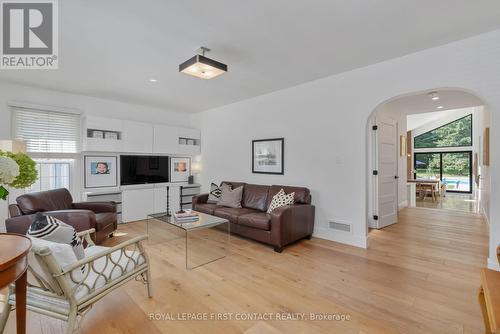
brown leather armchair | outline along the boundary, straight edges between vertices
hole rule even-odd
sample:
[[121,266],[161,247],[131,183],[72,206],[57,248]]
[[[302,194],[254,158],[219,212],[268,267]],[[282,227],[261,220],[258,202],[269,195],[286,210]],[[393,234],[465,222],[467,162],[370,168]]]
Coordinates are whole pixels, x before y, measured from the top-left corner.
[[53,190],[26,194],[19,196],[16,200],[17,204],[13,204],[9,205],[9,210],[10,218],[6,220],[6,228],[7,232],[14,233],[25,234],[30,226],[35,215],[39,212],[52,216],[74,227],[79,232],[93,228],[97,231],[92,237],[95,242],[100,244],[117,229],[117,221],[116,204],[113,202],[84,202],[74,203],[70,192],[64,188]]

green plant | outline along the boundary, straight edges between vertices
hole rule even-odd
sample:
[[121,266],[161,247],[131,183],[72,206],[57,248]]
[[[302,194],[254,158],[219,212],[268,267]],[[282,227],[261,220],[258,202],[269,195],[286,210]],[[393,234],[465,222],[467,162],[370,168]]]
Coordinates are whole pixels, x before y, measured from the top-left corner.
[[0,151],[0,155],[11,158],[18,164],[19,168],[19,174],[14,181],[9,184],[11,187],[19,189],[26,188],[30,186],[35,183],[38,178],[38,172],[36,168],[36,163],[28,155],[24,153],[20,153],[6,152]]

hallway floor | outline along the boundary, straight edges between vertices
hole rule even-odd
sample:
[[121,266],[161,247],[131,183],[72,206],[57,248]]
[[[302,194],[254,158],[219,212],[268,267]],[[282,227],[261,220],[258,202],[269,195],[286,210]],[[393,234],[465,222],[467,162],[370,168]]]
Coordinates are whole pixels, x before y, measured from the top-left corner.
[[467,194],[447,193],[445,197],[438,197],[438,200],[434,203],[430,197],[420,200],[417,196],[416,206],[423,208],[429,208],[449,210],[466,211],[464,212],[478,213],[477,201],[472,194]]

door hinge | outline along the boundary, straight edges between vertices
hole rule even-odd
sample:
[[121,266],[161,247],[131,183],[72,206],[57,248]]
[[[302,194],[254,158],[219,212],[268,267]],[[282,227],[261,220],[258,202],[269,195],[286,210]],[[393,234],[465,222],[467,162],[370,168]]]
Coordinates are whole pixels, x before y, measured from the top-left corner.
[[378,170],[373,170],[372,174],[374,175],[378,175]]
[[378,218],[378,215],[373,215],[373,220],[378,220],[379,216]]
[[378,131],[378,126],[377,125],[373,125],[372,128],[372,130],[376,131],[377,129]]

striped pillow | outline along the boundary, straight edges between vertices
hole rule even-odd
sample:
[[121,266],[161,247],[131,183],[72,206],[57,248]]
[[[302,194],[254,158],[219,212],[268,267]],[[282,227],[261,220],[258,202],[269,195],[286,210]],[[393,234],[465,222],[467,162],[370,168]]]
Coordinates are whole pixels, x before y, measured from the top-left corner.
[[75,229],[71,226],[54,217],[44,215],[38,212],[28,230],[27,235],[32,237],[63,244],[67,244],[71,246],[76,257],[79,260],[85,258],[84,249],[81,240],[77,237]]

